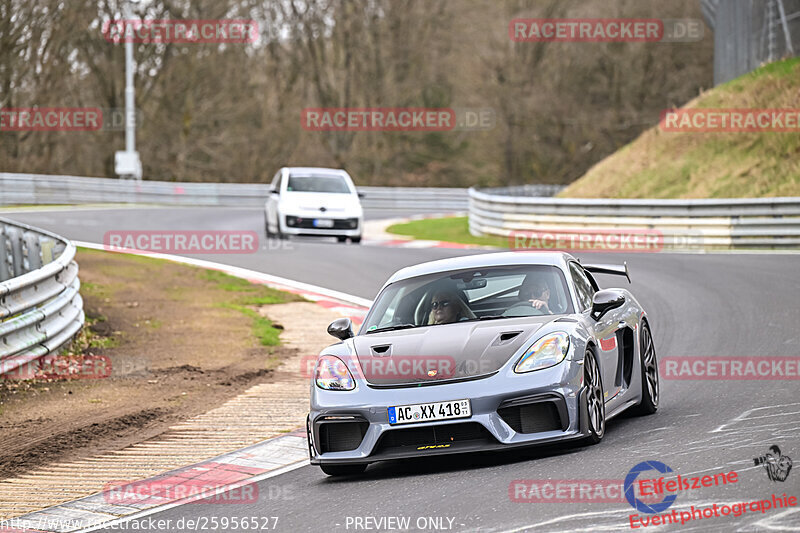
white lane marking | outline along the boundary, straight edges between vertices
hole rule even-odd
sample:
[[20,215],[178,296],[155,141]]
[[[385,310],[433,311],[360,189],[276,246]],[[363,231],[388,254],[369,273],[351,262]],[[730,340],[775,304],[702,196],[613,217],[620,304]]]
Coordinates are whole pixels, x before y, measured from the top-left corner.
[[155,507],[133,514],[91,526],[87,528],[75,531],[74,533],[86,533],[115,526],[119,524],[125,523],[163,511],[188,504],[196,500],[207,498],[227,492],[236,488],[254,483],[289,472],[310,464],[309,460],[305,459],[296,463],[237,482],[223,487],[217,488],[213,494],[207,493],[200,494],[174,502]]
[[256,271],[215,262],[169,254],[154,253],[137,250],[126,250],[122,252],[106,249],[105,245],[81,241],[72,241],[76,246],[115,253],[126,253],[167,260],[215,270],[219,270],[241,278],[258,280],[268,283],[272,283],[303,291],[315,293],[362,307],[370,308],[372,301],[364,298],[334,290]]
[[774,409],[782,407],[788,407],[793,406],[800,405],[800,402],[796,402],[794,403],[785,404],[770,406],[766,406],[747,410],[727,423],[721,425],[717,428],[709,432],[714,433],[725,431],[726,430],[722,429],[729,425],[735,424],[737,422],[742,421],[748,419],[748,415],[756,411],[767,409]]
[[800,508],[791,508],[777,514],[765,517],[762,519],[753,523],[752,526],[767,529],[774,531],[799,531],[800,527],[797,522],[791,525],[787,519],[787,524],[774,523],[772,522],[777,522],[785,515],[791,515],[800,512]]

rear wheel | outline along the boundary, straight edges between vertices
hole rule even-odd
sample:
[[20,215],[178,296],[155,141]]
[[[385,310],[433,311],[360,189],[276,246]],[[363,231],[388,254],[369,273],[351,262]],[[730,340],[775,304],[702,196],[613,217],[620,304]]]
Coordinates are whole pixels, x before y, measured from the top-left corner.
[[346,242],[347,238],[346,236],[337,236],[337,241],[341,243]]
[[639,405],[632,409],[632,413],[638,415],[649,415],[654,413],[658,410],[659,394],[659,385],[658,364],[652,336],[647,323],[643,322],[641,327],[640,336],[641,371],[642,393],[642,399]]
[[345,465],[326,465],[322,464],[320,467],[324,473],[330,476],[338,476],[355,475],[363,473],[366,470],[367,464]]
[[362,238],[359,234],[359,236],[351,238],[351,242],[354,244],[360,244]]
[[605,402],[601,377],[599,368],[593,352],[588,348],[584,358],[584,378],[586,389],[586,396],[589,434],[585,440],[586,444],[594,445],[600,442],[604,436],[606,424],[605,415]]

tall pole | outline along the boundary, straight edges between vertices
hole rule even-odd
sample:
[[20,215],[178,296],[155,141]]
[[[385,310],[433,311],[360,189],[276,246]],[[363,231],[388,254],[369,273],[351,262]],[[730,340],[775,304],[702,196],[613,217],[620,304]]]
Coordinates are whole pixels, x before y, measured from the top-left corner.
[[123,37],[125,41],[125,150],[115,152],[115,169],[120,178],[128,178],[141,181],[142,177],[141,161],[135,147],[136,121],[134,83],[134,74],[135,66],[133,54],[133,43],[134,37],[132,19],[132,11],[128,2],[123,5],[124,18],[123,23]]
[[133,39],[126,39],[125,46],[125,60],[126,76],[125,99],[125,121],[126,125],[125,136],[125,151],[130,152],[135,152],[135,131],[136,127],[135,120],[134,97],[134,75],[133,52]]

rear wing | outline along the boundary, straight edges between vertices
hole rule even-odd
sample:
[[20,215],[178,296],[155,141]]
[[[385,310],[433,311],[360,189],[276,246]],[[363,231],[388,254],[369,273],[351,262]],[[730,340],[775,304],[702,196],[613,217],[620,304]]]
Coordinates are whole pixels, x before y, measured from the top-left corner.
[[631,283],[627,262],[623,262],[623,265],[610,265],[604,264],[586,265],[582,265],[585,270],[594,273],[608,274],[624,276],[628,279],[629,283]]

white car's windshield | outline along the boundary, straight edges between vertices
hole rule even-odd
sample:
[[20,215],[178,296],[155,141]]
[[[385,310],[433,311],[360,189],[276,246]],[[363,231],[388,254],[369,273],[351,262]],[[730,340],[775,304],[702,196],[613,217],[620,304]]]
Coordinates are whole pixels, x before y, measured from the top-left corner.
[[344,178],[340,176],[310,176],[290,176],[287,185],[287,191],[293,192],[339,193],[346,194],[352,192]]
[[573,309],[566,281],[561,269],[548,265],[524,265],[526,266],[492,267],[434,274],[407,279],[391,284],[379,296],[366,319],[364,328],[366,332],[443,324],[456,322],[572,313]]

